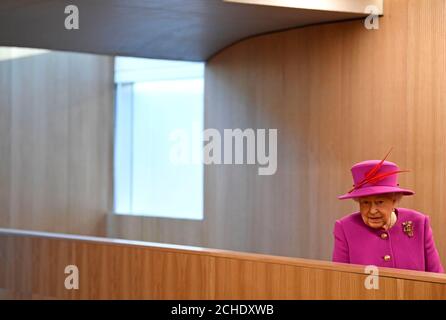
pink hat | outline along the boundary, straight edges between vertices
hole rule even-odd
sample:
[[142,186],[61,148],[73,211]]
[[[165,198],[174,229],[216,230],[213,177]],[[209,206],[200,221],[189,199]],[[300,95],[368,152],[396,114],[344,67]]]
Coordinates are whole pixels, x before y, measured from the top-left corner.
[[407,170],[400,170],[396,164],[385,160],[368,160],[356,164],[351,168],[354,184],[353,189],[344,195],[337,197],[340,199],[347,199],[373,195],[397,192],[406,195],[412,195],[415,193],[410,190],[400,188],[397,179],[397,174],[403,172],[407,172]]

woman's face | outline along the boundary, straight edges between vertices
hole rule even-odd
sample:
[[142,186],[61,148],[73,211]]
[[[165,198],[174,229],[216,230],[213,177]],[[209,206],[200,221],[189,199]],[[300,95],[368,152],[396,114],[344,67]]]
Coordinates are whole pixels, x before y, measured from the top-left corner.
[[386,225],[390,220],[391,214],[395,206],[395,201],[392,196],[386,195],[373,195],[375,196],[362,197],[358,199],[361,215],[363,220],[365,224],[372,228],[379,229]]

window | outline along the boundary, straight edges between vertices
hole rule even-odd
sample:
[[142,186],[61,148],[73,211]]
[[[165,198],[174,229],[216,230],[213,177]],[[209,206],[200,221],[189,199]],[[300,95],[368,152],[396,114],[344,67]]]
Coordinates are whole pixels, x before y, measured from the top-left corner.
[[115,213],[120,214],[140,215],[173,218],[196,219],[203,219],[203,139],[202,135],[204,123],[204,63],[199,63],[120,57],[116,57],[115,64],[116,101],[114,172],[114,199]]

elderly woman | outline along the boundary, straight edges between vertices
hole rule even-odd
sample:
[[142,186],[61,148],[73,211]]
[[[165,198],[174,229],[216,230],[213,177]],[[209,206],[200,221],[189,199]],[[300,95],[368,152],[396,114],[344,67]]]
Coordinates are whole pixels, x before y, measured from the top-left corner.
[[369,160],[354,165],[351,169],[355,186],[346,194],[339,197],[339,199],[354,199],[359,205],[359,211],[336,221],[334,229],[334,242],[333,261],[346,263],[415,270],[440,273],[444,272],[434,241],[428,217],[416,211],[397,207],[398,203],[402,196],[413,195],[413,191],[400,188],[397,182],[397,174],[405,171],[400,171],[395,163],[383,160]]

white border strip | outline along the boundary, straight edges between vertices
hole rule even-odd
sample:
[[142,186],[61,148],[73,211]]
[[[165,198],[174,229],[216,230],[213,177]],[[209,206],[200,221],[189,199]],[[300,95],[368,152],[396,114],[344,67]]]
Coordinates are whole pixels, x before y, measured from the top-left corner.
[[365,14],[365,9],[369,6],[375,6],[379,10],[378,14],[383,15],[383,0],[222,0],[225,2],[245,4],[271,6],[293,8],[300,9],[324,11],[337,12],[346,12],[360,14]]

